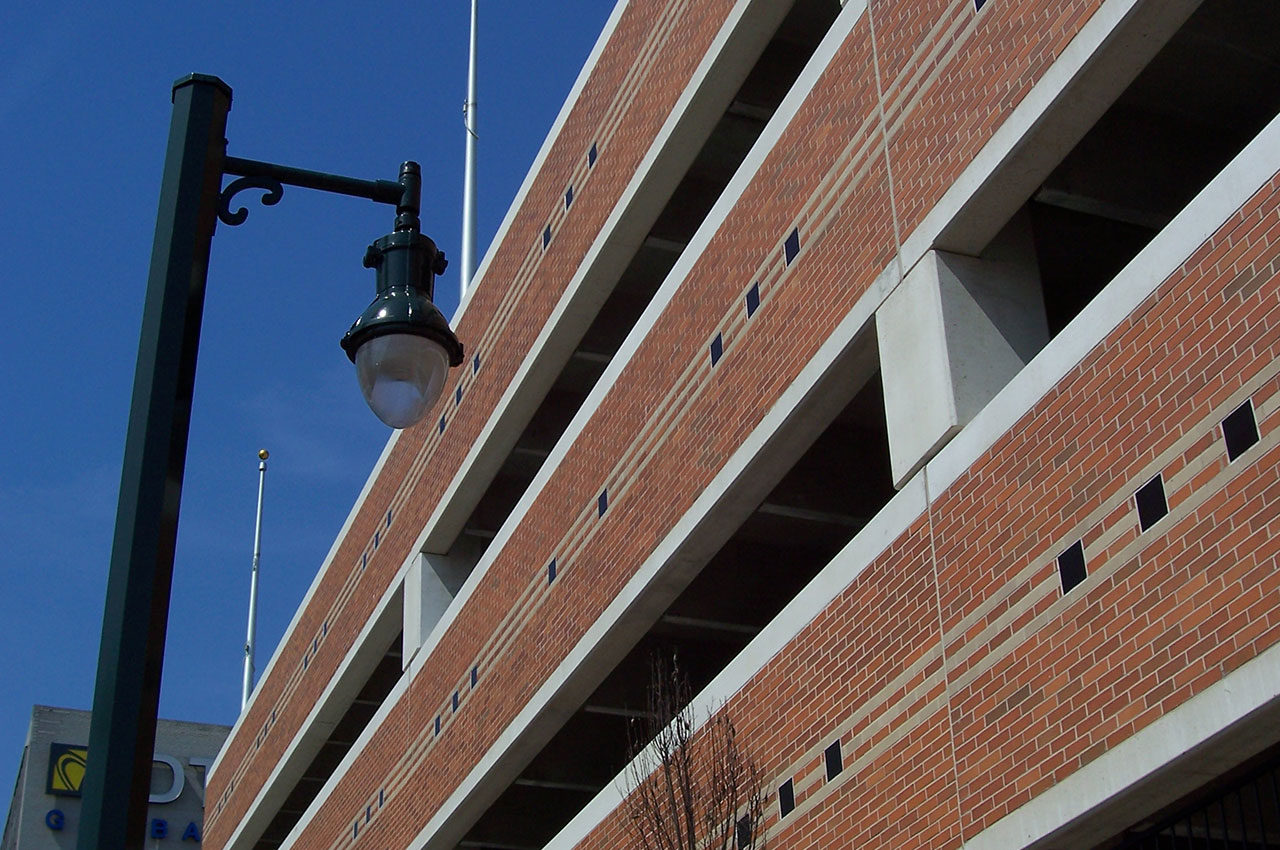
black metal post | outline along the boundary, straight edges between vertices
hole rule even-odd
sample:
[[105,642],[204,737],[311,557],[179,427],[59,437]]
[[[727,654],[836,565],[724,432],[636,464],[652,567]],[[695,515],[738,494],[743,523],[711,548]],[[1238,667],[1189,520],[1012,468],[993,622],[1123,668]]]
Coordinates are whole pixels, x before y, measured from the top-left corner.
[[126,442],[98,665],[78,842],[79,850],[141,849],[144,845],[151,769],[177,528],[208,261],[218,208],[231,89],[217,77],[193,74],[173,84],[173,107]]

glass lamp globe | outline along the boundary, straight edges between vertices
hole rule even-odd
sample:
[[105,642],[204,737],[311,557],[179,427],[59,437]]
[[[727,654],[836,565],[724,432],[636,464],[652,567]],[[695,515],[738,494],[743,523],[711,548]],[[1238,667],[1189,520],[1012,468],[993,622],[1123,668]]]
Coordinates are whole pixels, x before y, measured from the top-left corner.
[[441,394],[451,359],[442,345],[426,337],[404,333],[393,333],[375,337],[364,342],[356,351],[355,360],[358,381],[366,402],[378,418],[388,426],[399,429],[407,428],[421,418]]

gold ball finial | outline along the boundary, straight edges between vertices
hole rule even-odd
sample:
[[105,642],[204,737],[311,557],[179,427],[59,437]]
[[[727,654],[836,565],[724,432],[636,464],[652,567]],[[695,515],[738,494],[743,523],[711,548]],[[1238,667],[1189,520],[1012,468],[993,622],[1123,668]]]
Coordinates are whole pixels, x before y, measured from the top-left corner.
[[258,456],[261,460],[265,460],[269,458],[269,452],[265,448],[258,451]]

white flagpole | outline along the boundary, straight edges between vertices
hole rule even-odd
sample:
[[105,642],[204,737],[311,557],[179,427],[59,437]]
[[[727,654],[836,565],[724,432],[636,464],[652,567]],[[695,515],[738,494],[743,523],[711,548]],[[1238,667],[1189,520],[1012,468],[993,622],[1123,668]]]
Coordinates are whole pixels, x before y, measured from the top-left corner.
[[465,297],[476,267],[476,196],[476,77],[477,55],[477,10],[478,0],[471,0],[468,81],[467,95],[463,110],[466,136],[462,236],[461,297]]
[[247,707],[254,683],[254,660],[256,641],[256,627],[258,584],[261,544],[261,535],[266,464],[269,453],[265,448],[257,452],[260,459],[259,468],[259,482],[251,574],[249,610],[246,642],[244,648],[244,664],[241,712]]

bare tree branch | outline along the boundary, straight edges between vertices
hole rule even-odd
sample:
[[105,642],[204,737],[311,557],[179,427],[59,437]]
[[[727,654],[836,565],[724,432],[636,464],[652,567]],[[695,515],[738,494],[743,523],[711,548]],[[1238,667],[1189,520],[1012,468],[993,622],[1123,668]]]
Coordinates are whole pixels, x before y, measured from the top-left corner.
[[765,795],[761,771],[739,742],[737,730],[724,709],[712,714],[696,739],[689,681],[675,661],[656,656],[651,663],[645,718],[630,724],[628,734],[632,760],[626,773],[627,809],[638,848],[649,850],[764,850],[763,827]]

